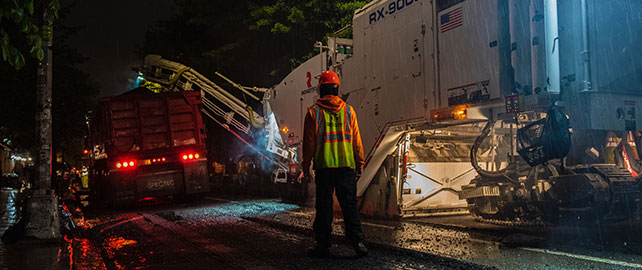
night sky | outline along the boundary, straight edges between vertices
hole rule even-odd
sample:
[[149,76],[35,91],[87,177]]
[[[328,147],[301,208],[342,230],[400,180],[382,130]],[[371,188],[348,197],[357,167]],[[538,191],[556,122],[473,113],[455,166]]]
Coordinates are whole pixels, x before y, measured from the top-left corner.
[[143,42],[147,27],[171,15],[172,0],[112,0],[108,1],[88,0],[73,1],[69,0],[62,0],[63,7],[75,2],[77,3],[63,20],[64,24],[70,26],[85,26],[71,40],[71,46],[75,47],[81,54],[89,59],[82,67],[100,86],[100,96],[114,95],[124,92],[130,87],[129,82],[137,76],[130,68],[141,66],[143,59],[135,55],[135,47]]

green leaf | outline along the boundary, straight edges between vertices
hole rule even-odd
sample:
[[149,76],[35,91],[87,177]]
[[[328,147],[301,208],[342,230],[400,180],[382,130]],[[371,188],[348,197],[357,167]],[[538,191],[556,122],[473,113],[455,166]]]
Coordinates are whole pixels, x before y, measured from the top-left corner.
[[33,15],[34,11],[34,2],[33,0],[29,0],[27,3],[27,7],[29,14]]
[[25,59],[23,55],[21,53],[17,52],[16,62],[15,67],[17,69],[21,69],[25,64]]
[[59,16],[60,4],[59,0],[51,0],[53,4],[53,9],[55,18],[58,18]]
[[6,44],[2,44],[1,46],[0,44],[2,51],[3,61],[7,61],[8,55],[9,54],[7,45]]
[[267,19],[261,19],[256,22],[256,26],[259,27],[270,25],[272,23]]
[[290,27],[278,22],[274,24],[272,29],[271,30],[272,33],[287,33],[290,31]]
[[305,19],[304,12],[299,9],[295,7],[294,7],[290,10],[290,14],[288,16],[288,20],[292,23],[297,24],[295,23],[303,22]]
[[30,28],[30,22],[29,24],[26,20],[22,22],[22,24],[21,31],[25,33],[29,32]]
[[37,49],[37,55],[36,55],[38,60],[43,60],[44,58],[44,50],[42,48],[38,48],[40,49]]
[[20,69],[17,67],[19,63],[20,53],[15,48],[11,47],[9,51],[10,52],[10,56],[12,63],[13,66],[17,68],[15,69]]

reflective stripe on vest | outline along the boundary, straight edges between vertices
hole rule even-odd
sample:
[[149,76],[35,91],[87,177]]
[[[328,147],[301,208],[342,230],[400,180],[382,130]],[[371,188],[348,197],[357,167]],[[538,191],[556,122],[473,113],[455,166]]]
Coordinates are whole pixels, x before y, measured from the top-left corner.
[[354,154],[353,150],[351,128],[350,130],[351,118],[351,108],[347,105],[342,109],[334,113],[329,112],[321,108],[316,104],[310,108],[310,113],[313,114],[316,121],[316,146],[314,160],[314,169],[327,168],[337,168],[346,167],[355,168]]

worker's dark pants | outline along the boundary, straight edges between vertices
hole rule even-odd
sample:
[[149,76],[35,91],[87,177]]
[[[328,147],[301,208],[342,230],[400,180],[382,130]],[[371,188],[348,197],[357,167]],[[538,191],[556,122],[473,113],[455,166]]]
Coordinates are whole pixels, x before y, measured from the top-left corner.
[[357,243],[363,241],[364,237],[362,229],[356,197],[356,182],[354,169],[346,168],[331,168],[327,169],[317,169],[315,181],[316,185],[316,214],[313,226],[318,246],[330,246],[330,237],[332,229],[333,211],[333,193],[336,189],[336,195],[343,213],[346,236],[352,243]]

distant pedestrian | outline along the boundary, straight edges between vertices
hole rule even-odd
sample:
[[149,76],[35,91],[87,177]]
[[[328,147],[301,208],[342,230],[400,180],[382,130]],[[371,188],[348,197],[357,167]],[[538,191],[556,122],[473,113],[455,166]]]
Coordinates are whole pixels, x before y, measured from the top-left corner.
[[321,74],[319,81],[319,92],[321,97],[309,109],[305,119],[303,141],[303,169],[306,176],[310,177],[310,164],[314,161],[316,192],[316,214],[313,228],[315,233],[317,245],[308,250],[308,255],[315,257],[329,257],[330,237],[332,229],[333,209],[333,193],[335,192],[343,213],[346,235],[351,242],[358,257],[366,256],[369,252],[363,243],[364,236],[357,206],[356,191],[356,182],[362,171],[363,165],[363,150],[355,111],[338,96],[338,89],[341,84],[336,73],[332,71],[326,71]]

